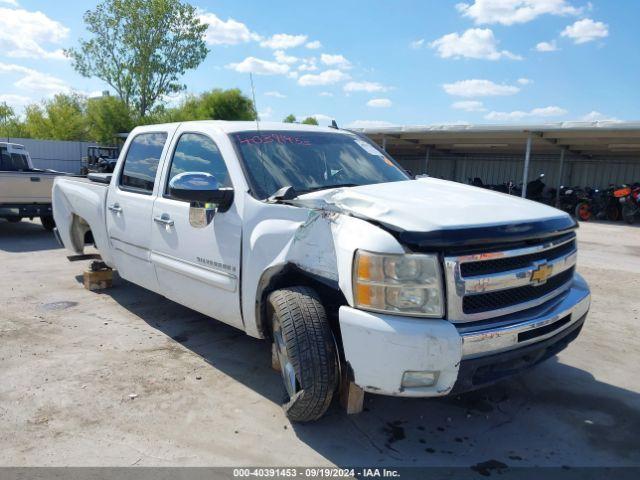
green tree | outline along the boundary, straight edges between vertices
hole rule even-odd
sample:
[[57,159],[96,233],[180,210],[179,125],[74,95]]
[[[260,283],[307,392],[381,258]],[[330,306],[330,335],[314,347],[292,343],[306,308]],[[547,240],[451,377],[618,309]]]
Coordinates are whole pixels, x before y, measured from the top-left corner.
[[302,124],[311,125],[320,125],[315,117],[307,117],[301,122]]
[[198,95],[189,95],[177,108],[160,108],[153,116],[153,121],[168,122],[211,119],[218,120],[255,120],[255,113],[253,102],[238,89],[223,90],[215,89]]
[[85,114],[85,98],[76,94],[56,94],[53,99],[44,101],[41,105],[36,104],[28,105],[25,109],[24,129],[30,138],[61,140],[83,140],[87,138],[87,132]]
[[287,123],[294,123],[296,122],[296,118],[295,115],[291,114],[290,114],[282,120],[284,121],[282,122]]
[[72,48],[65,51],[66,55],[71,58],[73,67],[83,76],[100,78],[112,87],[127,106],[135,110],[140,118],[144,118],[164,96],[184,90],[185,86],[178,81],[187,70],[196,68],[205,58],[208,53],[204,40],[207,25],[200,22],[195,7],[177,0],[105,0],[84,14],[84,21],[92,37],[88,40],[80,39],[80,48]]
[[87,101],[86,112],[86,117],[88,136],[91,140],[101,143],[112,144],[117,133],[128,132],[135,126],[133,121],[131,112],[128,106],[119,98],[112,96],[101,96],[103,97],[91,98]]
[[0,135],[7,137],[11,136],[9,133],[9,126],[11,121],[15,119],[15,113],[13,108],[9,106],[5,101],[0,104]]

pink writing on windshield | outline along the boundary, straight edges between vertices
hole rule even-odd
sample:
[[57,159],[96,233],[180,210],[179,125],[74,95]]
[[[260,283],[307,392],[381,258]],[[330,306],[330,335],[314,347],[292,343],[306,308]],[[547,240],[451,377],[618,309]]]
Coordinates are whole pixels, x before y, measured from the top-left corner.
[[236,135],[236,138],[240,144],[265,144],[276,143],[284,145],[286,144],[291,145],[299,145],[308,146],[312,144],[309,139],[296,136],[281,134],[257,134],[249,136]]

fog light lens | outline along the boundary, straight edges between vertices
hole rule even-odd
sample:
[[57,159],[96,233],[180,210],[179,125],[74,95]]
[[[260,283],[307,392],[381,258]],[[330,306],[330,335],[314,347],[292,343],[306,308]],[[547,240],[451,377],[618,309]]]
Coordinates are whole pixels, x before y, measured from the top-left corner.
[[433,386],[437,381],[440,372],[434,371],[405,371],[403,375],[401,386],[405,388],[411,388],[426,387]]

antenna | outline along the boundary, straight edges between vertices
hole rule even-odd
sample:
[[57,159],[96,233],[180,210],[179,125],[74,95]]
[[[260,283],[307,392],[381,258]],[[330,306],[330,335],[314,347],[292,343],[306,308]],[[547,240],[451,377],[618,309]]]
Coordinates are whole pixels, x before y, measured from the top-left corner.
[[255,116],[256,118],[256,127],[258,132],[260,131],[259,118],[256,101],[254,84],[253,79],[252,73],[250,71],[250,74],[249,72],[252,95],[253,103]]

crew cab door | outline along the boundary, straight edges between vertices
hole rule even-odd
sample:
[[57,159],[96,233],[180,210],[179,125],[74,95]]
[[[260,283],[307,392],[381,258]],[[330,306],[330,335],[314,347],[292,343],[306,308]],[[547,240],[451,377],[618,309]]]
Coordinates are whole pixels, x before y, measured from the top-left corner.
[[124,152],[122,160],[116,169],[116,177],[109,187],[106,209],[106,223],[110,242],[113,248],[113,259],[120,276],[147,289],[160,293],[154,267],[150,260],[152,215],[154,198],[158,189],[156,178],[159,177],[159,165],[171,135],[171,130],[139,132],[129,140]]
[[153,223],[151,227],[152,261],[155,266],[160,289],[163,295],[181,304],[231,325],[242,328],[239,287],[241,240],[241,219],[235,202],[226,212],[216,212],[208,226],[194,227],[190,222],[190,203],[172,198],[169,191],[169,181],[178,174],[188,172],[206,172],[213,175],[222,187],[233,187],[227,166],[218,146],[223,134],[210,134],[191,125],[177,130],[170,154],[167,159],[162,184],[153,208]]

